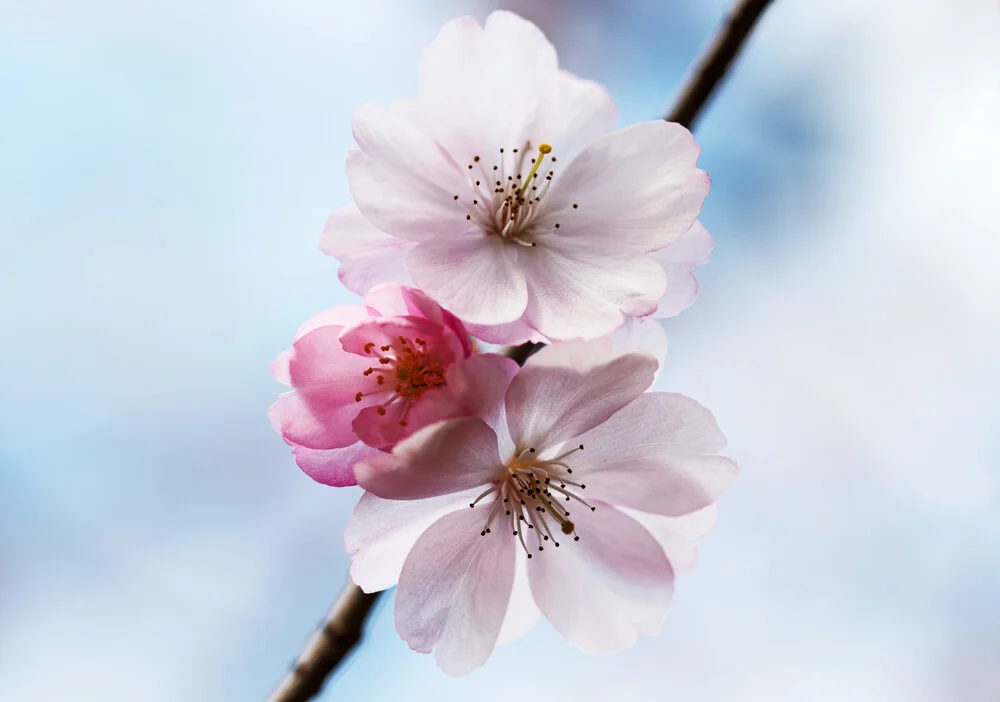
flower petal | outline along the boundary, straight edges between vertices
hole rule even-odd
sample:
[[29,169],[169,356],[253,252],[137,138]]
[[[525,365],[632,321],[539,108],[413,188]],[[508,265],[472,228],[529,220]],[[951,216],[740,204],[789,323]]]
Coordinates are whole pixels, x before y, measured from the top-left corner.
[[520,255],[519,260],[527,282],[528,299],[525,315],[531,325],[545,335],[553,339],[592,338],[612,332],[622,324],[625,315],[642,316],[653,311],[666,290],[666,277],[662,268],[645,254],[623,256],[616,253],[599,254],[570,246],[563,240],[553,238]]
[[420,500],[385,500],[367,492],[362,495],[347,525],[345,533],[345,546],[347,551],[354,554],[351,566],[351,575],[354,582],[366,592],[376,592],[396,585],[406,557],[421,534],[433,523],[446,514],[465,506],[477,495],[475,490]]
[[365,489],[385,499],[409,500],[425,498],[457,492],[487,484],[496,479],[503,466],[497,447],[497,434],[480,418],[466,417],[442,421],[422,429],[397,444],[392,454],[375,454],[355,466],[355,473],[359,484]]
[[300,445],[292,444],[292,453],[299,468],[316,482],[335,487],[343,487],[356,485],[353,467],[358,461],[370,455],[377,450],[360,442],[356,442],[346,447],[326,450],[312,449]]
[[397,631],[413,650],[425,653],[435,650],[436,661],[445,673],[456,676],[463,675],[480,666],[487,660],[495,645],[510,599],[515,567],[514,539],[503,531],[481,536],[484,515],[477,510],[465,509],[449,513],[433,524],[418,538],[404,564],[399,580],[395,603],[395,623]]
[[[521,146],[537,126],[542,104],[553,100],[558,89],[557,59],[554,48],[535,25],[513,13],[498,11],[489,15],[484,28],[468,17],[448,22],[422,56],[420,68],[420,90],[422,100],[431,105],[434,112],[459,129],[464,125],[473,125],[480,144],[496,148]],[[503,95],[503,109],[497,109],[497,95]],[[516,83],[516,89],[511,89],[512,76]]]
[[716,521],[718,511],[716,505],[712,505],[682,517],[670,517],[651,514],[619,506],[618,509],[634,519],[650,532],[663,549],[675,573],[679,574],[691,569],[697,561],[697,541],[712,529]]
[[410,102],[388,108],[369,104],[363,105],[356,110],[353,122],[354,136],[361,150],[350,152],[346,160],[346,169],[352,195],[359,210],[374,226],[397,237],[414,241],[457,236],[475,228],[465,217],[467,210],[462,202],[454,200],[454,194],[471,194],[471,184],[456,162],[421,127],[419,107]]
[[659,364],[658,372],[663,368],[667,351],[667,337],[663,325],[654,319],[644,318],[646,319],[630,319],[622,327],[611,334],[614,349],[618,352],[631,349],[638,349],[646,352],[656,358]]
[[575,474],[587,483],[587,492],[605,501],[655,514],[681,516],[702,508],[716,501],[735,479],[738,469],[731,459],[713,454],[726,444],[710,411],[695,401],[682,395],[667,393],[646,393],[599,426],[573,440],[585,445],[585,450],[575,454],[572,465]]
[[588,652],[603,653],[618,651],[633,646],[639,633],[652,635],[658,632],[665,618],[672,595],[673,572],[664,552],[652,535],[633,519],[607,504],[596,502],[596,511],[582,515],[575,523],[579,541],[566,541],[561,548],[550,549],[528,561],[527,567],[532,593],[539,608],[556,629],[575,646]]
[[518,345],[528,342],[539,343],[548,343],[549,339],[531,327],[526,317],[523,316],[512,322],[495,325],[487,325],[465,324],[470,335],[489,344]]
[[541,141],[550,143],[559,159],[570,159],[589,143],[613,131],[618,117],[617,109],[612,98],[600,84],[586,80],[582,80],[565,71],[560,71],[557,80],[557,87],[554,98],[543,103],[538,132]]
[[330,214],[319,242],[320,250],[340,261],[339,276],[342,283],[353,292],[364,295],[375,286],[384,283],[406,284],[410,282],[404,263],[405,255],[413,247],[413,242],[386,234],[369,222],[354,205]]
[[512,642],[528,633],[537,623],[541,617],[541,613],[534,601],[531,591],[526,568],[527,559],[518,554],[516,558],[515,573],[510,601],[495,645],[502,646]]
[[320,393],[311,402],[304,397],[302,392],[293,390],[282,394],[277,401],[270,406],[268,414],[273,427],[287,443],[315,449],[340,449],[353,445],[358,439],[350,425],[359,410],[349,403],[333,402],[325,403]]
[[696,300],[698,289],[698,283],[691,269],[708,261],[714,245],[712,237],[700,222],[696,222],[681,238],[660,250],[650,254],[651,258],[662,266],[667,276],[667,291],[652,316],[656,318],[665,318],[677,315]]
[[476,324],[497,324],[515,321],[522,315],[528,302],[528,295],[525,279],[509,249],[498,237],[478,234],[456,239],[422,242],[411,251],[406,260],[406,265],[416,285],[436,301],[453,312],[464,321]]
[[521,448],[533,446],[543,450],[565,440],[579,436],[599,425],[644,392],[652,382],[657,365],[656,360],[644,352],[629,351],[585,372],[573,369],[538,365],[526,365],[512,381],[505,398],[507,419],[512,439]]
[[584,243],[608,252],[652,252],[678,239],[693,225],[709,192],[710,180],[696,165],[700,149],[689,131],[679,124],[658,120],[635,125],[606,136],[592,143],[570,162],[563,173],[556,173],[546,200],[546,211],[562,225],[557,236],[572,240],[578,246]]
[[420,402],[415,404],[409,415],[409,423],[414,430],[441,420],[456,417],[480,417],[499,434],[507,432],[503,404],[505,394],[513,378],[520,369],[514,360],[498,354],[479,354],[455,363],[445,373],[445,386],[439,390],[422,398]]

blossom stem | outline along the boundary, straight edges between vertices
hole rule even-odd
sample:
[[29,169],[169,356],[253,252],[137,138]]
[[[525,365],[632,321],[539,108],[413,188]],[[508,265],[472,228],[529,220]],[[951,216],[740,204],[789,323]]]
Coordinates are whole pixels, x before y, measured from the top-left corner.
[[[381,592],[367,594],[350,581],[330,609],[321,626],[312,636],[292,669],[270,698],[268,702],[305,702],[317,695],[328,678],[360,640],[363,626]],[[692,129],[716,88],[721,83],[756,23],[772,0],[739,0],[729,13],[726,21],[694,68],[674,107],[664,119]],[[532,355],[545,346],[540,343],[527,343],[504,349],[503,353],[521,365]]]

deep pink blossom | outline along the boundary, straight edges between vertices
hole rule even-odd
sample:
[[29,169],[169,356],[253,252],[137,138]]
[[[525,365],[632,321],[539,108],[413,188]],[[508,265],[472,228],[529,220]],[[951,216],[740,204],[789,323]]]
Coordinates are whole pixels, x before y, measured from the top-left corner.
[[320,247],[340,260],[343,283],[359,292],[380,281],[411,282],[468,323],[479,337],[496,343],[513,343],[529,338],[592,338],[615,330],[626,318],[650,315],[669,288],[665,268],[651,257],[692,229],[711,183],[696,164],[701,149],[683,126],[658,120],[614,131],[617,109],[602,87],[559,70],[553,47],[533,24],[509,12],[494,12],[483,26],[470,17],[449,22],[424,54],[420,68],[420,98],[390,107],[363,105],[354,116],[353,131],[359,149],[348,155],[347,172],[356,206],[333,214],[328,222]]
[[693,540],[712,526],[714,503],[735,477],[736,463],[718,454],[725,442],[710,412],[693,400],[678,394],[646,392],[658,363],[650,355],[638,350],[613,351],[610,339],[552,345],[531,358],[520,371],[503,357],[484,357],[474,384],[486,391],[477,416],[464,416],[429,424],[388,452],[366,457],[356,467],[359,484],[368,491],[356,509],[346,533],[347,548],[356,554],[351,575],[369,592],[398,583],[394,618],[401,637],[417,652],[435,652],[439,665],[449,674],[462,675],[483,664],[496,644],[525,633],[542,613],[572,644],[591,652],[611,652],[633,645],[639,633],[651,635],[661,628],[671,597],[675,572],[693,564]]
[[388,448],[424,424],[452,414],[449,406],[436,415],[433,411],[413,412],[446,385],[448,368],[472,355],[470,339],[460,321],[416,289],[385,284],[370,291],[363,306],[338,306],[314,316],[299,330],[291,348],[281,353],[271,367],[274,377],[293,388],[272,405],[269,412],[273,426],[293,448],[297,464],[316,481],[335,486],[355,485],[353,465],[362,457]]

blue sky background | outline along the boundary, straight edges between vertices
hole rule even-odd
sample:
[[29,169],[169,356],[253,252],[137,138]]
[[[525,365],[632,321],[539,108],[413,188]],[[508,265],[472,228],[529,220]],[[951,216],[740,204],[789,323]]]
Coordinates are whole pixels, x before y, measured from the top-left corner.
[[[13,702],[61,700],[263,700],[348,576],[341,535],[357,493],[322,488],[300,473],[266,421],[266,409],[279,391],[266,366],[310,313],[351,299],[315,243],[327,212],[350,201],[342,169],[352,110],[363,101],[389,102],[414,94],[418,53],[448,18],[488,13],[486,2],[257,2],[0,0],[0,362],[6,371],[0,414],[0,699]],[[672,348],[659,386],[689,394],[713,408],[743,469],[693,572],[682,579],[665,633],[615,657],[577,653],[544,624],[466,679],[453,681],[397,640],[386,601],[360,651],[322,699],[498,700],[518,696],[626,701],[993,702],[1000,698],[1000,433],[998,226],[1000,219],[1000,7],[980,0],[777,1],[697,131],[714,187],[702,217],[718,242],[697,305],[666,325]],[[569,70],[607,84],[628,124],[660,115],[724,10],[722,1],[513,2],[547,30]]]

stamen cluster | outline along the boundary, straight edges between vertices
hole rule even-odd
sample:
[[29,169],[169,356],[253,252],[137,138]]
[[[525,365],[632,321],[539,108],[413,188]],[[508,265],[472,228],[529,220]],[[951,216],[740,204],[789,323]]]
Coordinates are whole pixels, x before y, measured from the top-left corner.
[[365,353],[377,357],[378,366],[370,366],[361,373],[364,378],[374,376],[376,388],[366,391],[358,391],[355,395],[355,402],[362,402],[363,397],[391,393],[390,397],[376,407],[379,416],[385,415],[389,406],[399,402],[404,403],[398,422],[400,426],[407,427],[406,414],[412,403],[417,401],[426,392],[444,385],[444,366],[428,354],[426,341],[418,336],[411,340],[401,335],[392,343],[379,346],[374,342],[369,341],[364,346]]

